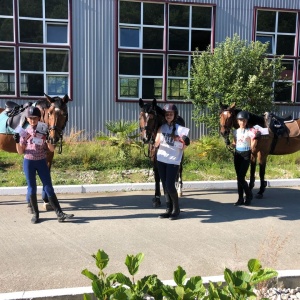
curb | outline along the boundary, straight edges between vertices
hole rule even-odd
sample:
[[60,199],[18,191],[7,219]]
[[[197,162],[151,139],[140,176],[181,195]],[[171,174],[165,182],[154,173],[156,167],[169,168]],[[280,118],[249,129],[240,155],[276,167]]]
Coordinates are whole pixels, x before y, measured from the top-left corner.
[[[91,286],[87,287],[81,287],[58,289],[47,290],[31,291],[26,291],[10,293],[4,293],[0,294],[0,300],[8,300],[31,299],[40,300],[45,299],[66,300],[80,300],[83,298],[83,294],[88,294],[92,296],[94,295]],[[283,271],[278,271],[277,283],[282,284],[287,287],[295,288],[300,286],[300,270],[287,270]],[[203,282],[205,285],[211,282],[224,282],[224,275],[216,276],[202,277]],[[167,280],[162,283],[172,286],[176,285],[173,280]]]
[[[112,192],[128,192],[133,191],[154,190],[154,182],[152,183],[131,183],[109,184],[81,185],[60,185],[54,186],[54,189],[57,194],[79,193],[89,193]],[[225,189],[236,189],[236,180],[229,180],[227,181],[187,181],[183,182],[183,190],[196,189],[204,190]],[[279,187],[300,186],[300,179],[275,179],[267,181],[267,187]],[[26,195],[27,191],[27,186],[21,187],[4,187],[0,188],[0,196],[11,195]],[[39,186],[38,189],[38,193],[41,193],[43,187]]]

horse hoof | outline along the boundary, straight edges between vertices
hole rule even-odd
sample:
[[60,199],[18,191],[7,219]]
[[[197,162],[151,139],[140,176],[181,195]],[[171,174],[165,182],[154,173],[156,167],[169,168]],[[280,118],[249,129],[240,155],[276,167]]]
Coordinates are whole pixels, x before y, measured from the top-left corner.
[[161,203],[160,198],[153,198],[152,203],[153,208],[157,208],[161,206]]
[[49,204],[51,203],[48,203],[44,202],[43,207],[45,211],[53,211],[53,209],[51,205]]
[[258,199],[262,199],[263,198],[263,194],[256,194],[255,198]]

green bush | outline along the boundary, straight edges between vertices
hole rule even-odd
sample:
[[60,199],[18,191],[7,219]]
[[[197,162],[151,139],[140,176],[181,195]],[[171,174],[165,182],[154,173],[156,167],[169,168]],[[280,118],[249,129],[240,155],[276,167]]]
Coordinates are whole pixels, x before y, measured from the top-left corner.
[[[260,262],[256,259],[250,259],[248,263],[248,272],[244,271],[232,271],[226,267],[224,274],[225,283],[217,283],[209,282],[208,287],[204,286],[201,276],[197,276],[187,279],[185,270],[179,265],[173,275],[175,286],[166,285],[155,275],[148,275],[135,282],[134,276],[138,271],[144,256],[143,252],[136,255],[127,255],[125,263],[131,278],[121,273],[115,273],[107,276],[104,271],[109,261],[108,255],[102,250],[98,250],[96,254],[92,255],[99,270],[98,275],[94,274],[85,268],[81,273],[92,281],[92,289],[97,299],[117,299],[122,300],[129,299],[142,300],[145,296],[150,296],[157,300],[165,299],[176,300],[196,300],[200,299],[209,300],[222,299],[226,300],[235,299],[255,299],[257,295],[254,291],[256,285],[264,281],[270,280],[279,274],[274,270],[267,268],[263,269]],[[83,299],[88,300],[92,299],[89,295],[85,294]]]

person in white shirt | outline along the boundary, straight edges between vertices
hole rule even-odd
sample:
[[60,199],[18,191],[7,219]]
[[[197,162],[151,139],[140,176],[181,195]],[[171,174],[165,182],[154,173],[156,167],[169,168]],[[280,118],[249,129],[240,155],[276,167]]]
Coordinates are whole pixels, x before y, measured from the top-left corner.
[[176,178],[182,158],[184,148],[190,144],[190,141],[188,137],[184,135],[181,138],[178,133],[179,124],[174,123],[178,115],[178,108],[173,104],[166,104],[163,109],[165,115],[166,123],[161,126],[158,131],[155,142],[155,147],[158,148],[157,153],[157,160],[158,170],[162,183],[166,200],[166,204],[167,208],[165,213],[159,215],[159,218],[168,218],[171,220],[176,220],[180,213],[180,211],[177,190],[176,191],[175,182]]
[[[236,203],[234,203],[235,206],[246,205],[250,205],[253,197],[252,193],[245,178],[247,172],[249,168],[251,155],[251,144],[253,140],[256,136],[255,132],[251,130],[247,127],[247,123],[249,118],[249,113],[246,111],[242,111],[237,114],[237,118],[239,126],[239,128],[233,131],[234,141],[232,145],[235,149],[234,158],[234,165],[236,173],[237,178],[238,194],[238,199]],[[245,200],[244,197],[244,192],[245,194]]]

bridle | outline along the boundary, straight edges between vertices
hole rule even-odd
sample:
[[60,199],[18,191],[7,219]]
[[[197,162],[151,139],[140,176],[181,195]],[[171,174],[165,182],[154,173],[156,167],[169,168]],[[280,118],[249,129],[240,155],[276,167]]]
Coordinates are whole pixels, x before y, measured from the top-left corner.
[[229,139],[231,128],[234,127],[235,114],[233,110],[229,109],[223,109],[220,113],[220,132],[226,144],[226,147],[231,151],[232,151],[232,147],[230,145],[230,139]]
[[[48,110],[47,114],[48,124],[48,130],[47,141],[52,144],[54,145],[58,144],[58,153],[60,154],[62,153],[62,149],[63,133],[67,123],[68,119],[68,112],[62,109],[55,104],[57,104],[56,102],[52,102],[48,108],[41,108],[43,111],[43,118],[44,122],[46,121],[45,114],[46,114],[46,110]],[[52,117],[54,121],[53,120],[51,127],[49,123]],[[65,119],[62,121],[60,121],[60,116],[61,116]],[[51,137],[51,132],[54,132],[54,137]],[[55,135],[59,137],[56,140]],[[60,123],[63,123],[61,127]]]
[[[144,155],[152,160],[152,158],[153,160],[155,155],[152,150],[153,146],[154,146],[156,134],[158,129],[157,115],[155,110],[149,110],[149,112],[146,112],[146,109],[143,109],[140,113],[140,130],[142,137],[143,145],[148,144],[149,146],[147,152],[144,147]],[[153,121],[153,126],[149,126],[149,120],[151,120],[151,124]]]

